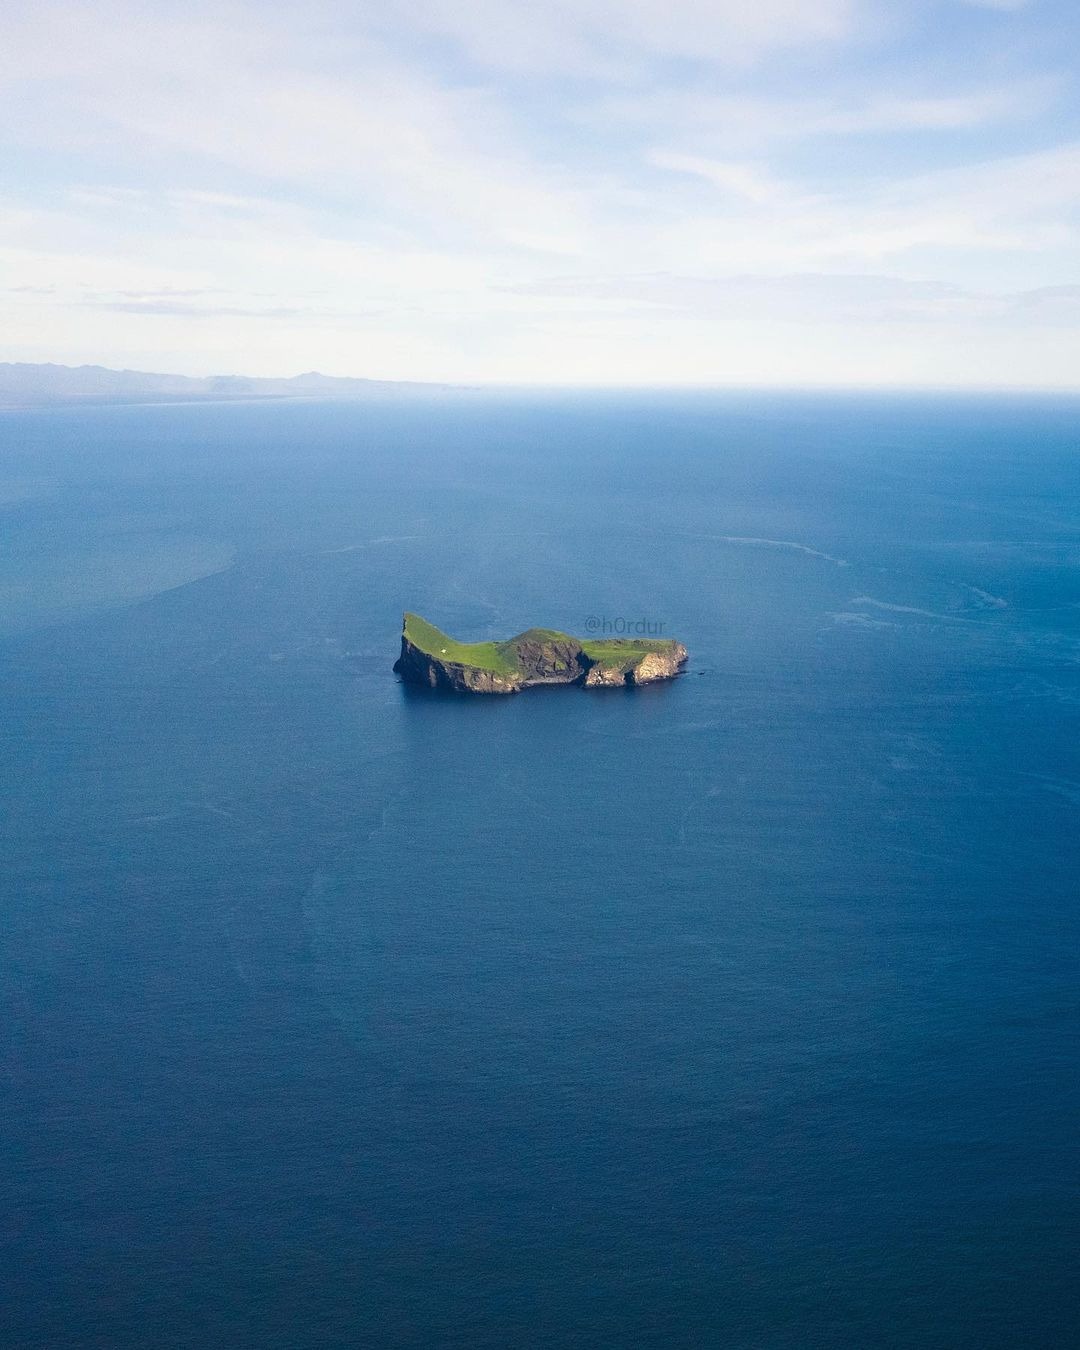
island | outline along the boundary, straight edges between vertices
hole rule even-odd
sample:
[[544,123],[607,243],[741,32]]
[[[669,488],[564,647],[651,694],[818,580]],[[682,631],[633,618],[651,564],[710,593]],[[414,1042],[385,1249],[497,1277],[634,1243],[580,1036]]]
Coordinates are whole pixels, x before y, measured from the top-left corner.
[[405,682],[437,689],[468,693],[506,694],[537,686],[575,685],[587,688],[639,686],[675,677],[689,658],[685,646],[672,639],[639,639],[623,638],[579,639],[553,629],[531,628],[509,640],[461,643],[416,614],[405,612],[400,655],[393,668]]

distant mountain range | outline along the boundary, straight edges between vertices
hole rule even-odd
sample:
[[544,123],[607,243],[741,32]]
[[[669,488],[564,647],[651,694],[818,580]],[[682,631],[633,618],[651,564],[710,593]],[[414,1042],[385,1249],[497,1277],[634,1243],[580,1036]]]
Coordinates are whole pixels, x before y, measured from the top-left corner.
[[453,386],[326,376],[314,371],[288,378],[229,376],[198,377],[113,369],[91,365],[72,367],[56,364],[0,363],[0,405],[20,405],[72,401],[214,400],[301,397],[352,400],[399,394],[435,394]]

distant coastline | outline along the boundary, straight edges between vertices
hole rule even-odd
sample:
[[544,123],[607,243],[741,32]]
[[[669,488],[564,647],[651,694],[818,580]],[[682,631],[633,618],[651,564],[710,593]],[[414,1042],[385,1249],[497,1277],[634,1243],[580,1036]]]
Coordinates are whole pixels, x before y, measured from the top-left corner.
[[277,399],[338,399],[344,401],[361,401],[393,396],[423,397],[466,389],[462,386],[328,376],[315,371],[291,377],[252,377],[235,375],[200,377],[163,373],[112,369],[98,365],[68,366],[51,363],[0,363],[0,407],[11,409],[60,404],[87,406],[108,403],[154,403],[226,402]]

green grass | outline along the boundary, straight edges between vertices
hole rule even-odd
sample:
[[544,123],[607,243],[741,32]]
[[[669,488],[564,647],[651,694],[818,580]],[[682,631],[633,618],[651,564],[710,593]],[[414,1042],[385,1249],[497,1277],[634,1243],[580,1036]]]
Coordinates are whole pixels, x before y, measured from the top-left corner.
[[411,643],[425,653],[445,661],[478,668],[502,675],[512,676],[520,672],[516,661],[515,644],[525,638],[540,641],[562,640],[579,644],[589,660],[609,669],[627,669],[649,652],[663,652],[670,649],[672,642],[666,639],[629,639],[579,640],[557,630],[535,628],[504,642],[463,643],[454,639],[416,614],[407,613],[405,617],[405,635]]
[[405,616],[405,635],[413,645],[430,655],[445,661],[478,668],[504,675],[516,674],[516,666],[506,658],[502,648],[505,644],[483,642],[470,644],[458,642],[419,616],[408,612]]
[[672,640],[664,639],[608,639],[604,640],[585,640],[581,644],[583,650],[589,659],[607,669],[625,669],[635,664],[646,654],[652,652],[666,652],[672,647]]

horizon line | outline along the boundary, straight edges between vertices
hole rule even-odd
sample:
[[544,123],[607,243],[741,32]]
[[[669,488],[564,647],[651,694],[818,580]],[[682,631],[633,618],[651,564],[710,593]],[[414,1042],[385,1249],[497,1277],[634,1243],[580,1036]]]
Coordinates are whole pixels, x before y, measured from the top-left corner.
[[[412,376],[338,375],[310,369],[287,375],[211,371],[205,374],[141,369],[85,361],[75,365],[55,361],[0,361],[0,369],[48,370],[70,372],[100,371],[108,374],[160,379],[202,381],[255,381],[276,384],[311,378],[333,383],[396,386],[434,392],[522,391],[639,394],[676,392],[710,394],[767,393],[820,394],[1025,395],[1057,397],[1080,396],[1080,385],[1043,385],[991,383],[891,384],[812,382],[808,383],[755,381],[723,382],[677,382],[639,383],[505,380],[480,377],[467,380],[425,379]],[[96,401],[125,401],[118,390],[93,393],[25,393],[34,405]],[[239,401],[244,396],[218,398],[213,392],[187,394],[179,390],[168,402],[214,402]],[[263,397],[296,401],[319,401],[318,393],[268,394]],[[28,405],[4,402],[4,393],[0,390],[0,409]],[[147,389],[146,398],[158,397],[169,392]],[[135,390],[127,398],[138,398]]]

